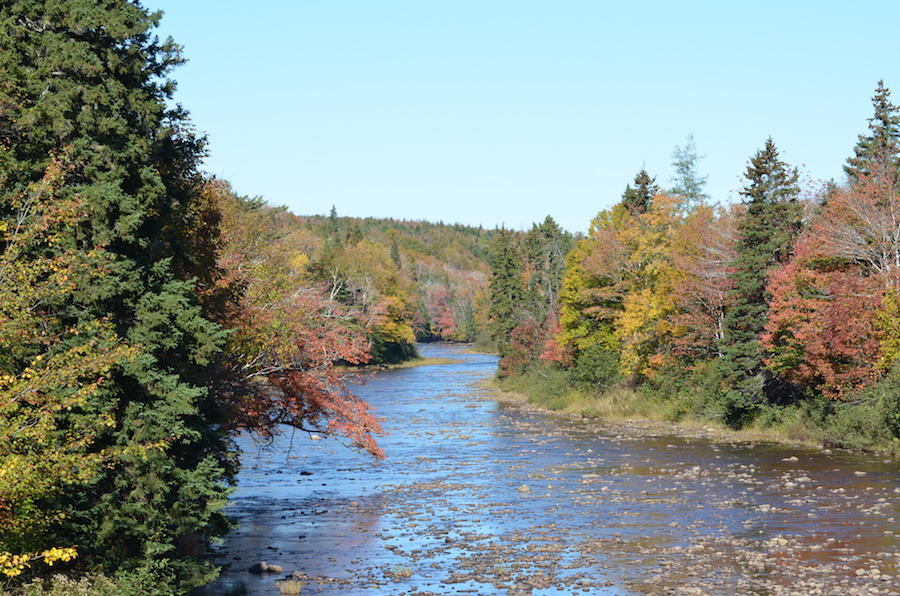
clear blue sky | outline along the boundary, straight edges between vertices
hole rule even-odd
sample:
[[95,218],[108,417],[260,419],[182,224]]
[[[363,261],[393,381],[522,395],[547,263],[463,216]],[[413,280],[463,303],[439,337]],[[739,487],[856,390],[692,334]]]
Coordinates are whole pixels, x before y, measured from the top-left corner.
[[211,141],[206,170],[231,182],[239,193],[263,198],[300,214],[326,214],[334,204],[339,215],[387,217],[526,229],[549,214],[568,231],[585,231],[596,212],[614,205],[642,166],[666,188],[673,173],[670,154],[693,133],[700,156],[699,173],[709,175],[707,191],[715,202],[734,201],[749,158],[772,136],[786,163],[802,165],[813,179],[841,178],[843,164],[872,113],[871,97],[880,78],[895,88],[894,103],[900,103],[900,2],[768,1],[504,1],[184,0],[144,0],[145,7],[165,11],[159,32],[183,45],[188,64],[176,70],[177,97]]

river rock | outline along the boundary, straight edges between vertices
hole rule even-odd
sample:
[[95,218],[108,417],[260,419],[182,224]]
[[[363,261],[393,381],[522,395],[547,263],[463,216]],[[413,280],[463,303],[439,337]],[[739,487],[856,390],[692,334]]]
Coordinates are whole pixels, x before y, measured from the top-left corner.
[[249,572],[257,574],[266,573],[282,573],[283,569],[280,565],[270,565],[263,561],[259,562],[261,563],[256,564],[249,568]]

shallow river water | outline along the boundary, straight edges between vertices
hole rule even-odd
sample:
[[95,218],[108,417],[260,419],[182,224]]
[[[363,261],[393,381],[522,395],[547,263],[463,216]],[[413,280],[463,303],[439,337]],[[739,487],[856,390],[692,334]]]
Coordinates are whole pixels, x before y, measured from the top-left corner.
[[[388,455],[383,463],[353,452],[331,439],[314,440],[305,434],[284,435],[272,448],[260,452],[251,441],[244,442],[243,470],[227,511],[241,524],[210,556],[215,563],[229,566],[205,594],[217,594],[241,585],[252,595],[267,595],[302,586],[300,594],[581,594],[611,596],[678,594],[734,595],[899,594],[900,476],[897,463],[882,457],[727,440],[711,429],[676,430],[646,423],[608,424],[559,416],[491,401],[479,384],[494,375],[496,358],[468,353],[460,346],[425,345],[422,355],[455,358],[458,363],[370,374],[353,391],[373,405],[389,435],[380,440]],[[249,566],[262,561],[283,567],[283,573],[249,574]],[[293,572],[303,581],[291,584],[275,584]]]

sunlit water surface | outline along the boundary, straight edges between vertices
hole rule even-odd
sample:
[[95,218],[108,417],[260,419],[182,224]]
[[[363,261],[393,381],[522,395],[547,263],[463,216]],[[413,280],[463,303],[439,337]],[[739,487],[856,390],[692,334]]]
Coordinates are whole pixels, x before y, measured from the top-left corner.
[[[347,449],[333,439],[314,440],[304,433],[287,434],[263,452],[249,439],[242,441],[244,468],[227,510],[241,526],[210,554],[215,564],[226,565],[222,578],[204,592],[215,595],[238,587],[253,595],[281,593],[276,581],[297,570],[307,575],[301,594],[588,594],[610,596],[697,589],[710,594],[766,594],[843,580],[848,590],[866,580],[886,593],[897,593],[898,465],[883,458],[762,444],[721,442],[710,429],[679,436],[639,425],[610,426],[503,405],[488,399],[480,383],[493,376],[497,358],[467,353],[461,346],[423,345],[423,356],[454,358],[458,363],[370,374],[353,391],[374,406],[388,434],[379,441],[388,456],[382,463]],[[250,574],[247,568],[261,560],[284,567],[281,574]]]

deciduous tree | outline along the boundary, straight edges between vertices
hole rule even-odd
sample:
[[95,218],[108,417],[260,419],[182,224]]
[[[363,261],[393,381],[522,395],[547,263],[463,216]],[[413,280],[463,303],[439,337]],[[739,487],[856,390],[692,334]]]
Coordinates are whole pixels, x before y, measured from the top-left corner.
[[679,310],[672,314],[672,324],[678,331],[673,339],[672,348],[674,355],[686,365],[719,358],[721,346],[725,335],[725,314],[728,294],[731,288],[729,270],[736,257],[734,248],[735,238],[734,222],[744,208],[739,204],[728,208],[718,209],[708,206],[701,206],[694,209],[676,234],[675,266],[683,273],[673,292],[679,304]]
[[[312,243],[298,230],[285,232],[277,224],[280,211],[268,208],[262,203],[237,196],[226,183],[212,181],[206,191],[214,194],[222,214],[223,241],[220,256],[221,284],[235,288],[229,318],[222,323],[231,328],[228,350],[230,374],[223,375],[233,383],[218,389],[218,403],[229,414],[223,427],[230,431],[246,430],[266,438],[289,427],[347,438],[352,445],[377,456],[384,456],[374,439],[382,430],[369,405],[346,390],[345,379],[333,366],[337,363],[366,363],[372,355],[360,313],[337,301],[331,288],[311,275],[307,268]],[[383,324],[389,314],[370,314],[374,324]]]
[[696,207],[704,205],[710,197],[703,191],[709,176],[700,176],[697,172],[697,163],[706,156],[697,156],[693,133],[686,138],[684,147],[676,146],[672,156],[672,164],[677,174],[669,180],[674,183],[670,193],[681,198],[685,211],[690,211]]
[[768,288],[771,295],[769,319],[760,340],[767,368],[801,389],[833,399],[841,399],[878,378],[881,355],[878,316],[883,300],[882,289],[875,278],[866,276],[863,270],[847,260],[823,254],[823,247],[808,235],[798,242],[790,262],[772,271]]
[[54,533],[66,515],[64,497],[67,491],[81,490],[102,476],[103,467],[114,462],[120,450],[96,451],[92,446],[105,430],[116,425],[112,405],[87,417],[83,414],[114,367],[136,354],[116,333],[107,319],[84,320],[61,330],[57,324],[61,313],[55,309],[72,298],[86,278],[102,277],[115,258],[100,245],[88,252],[74,250],[65,243],[66,230],[83,219],[83,206],[78,197],[62,199],[57,196],[70,167],[63,155],[49,165],[43,178],[22,193],[8,194],[0,186],[0,192],[17,213],[13,221],[0,222],[0,353],[0,551],[0,574],[19,576],[35,558],[51,564],[60,557],[69,560],[77,554],[74,539]]

